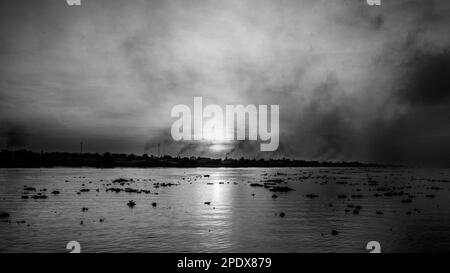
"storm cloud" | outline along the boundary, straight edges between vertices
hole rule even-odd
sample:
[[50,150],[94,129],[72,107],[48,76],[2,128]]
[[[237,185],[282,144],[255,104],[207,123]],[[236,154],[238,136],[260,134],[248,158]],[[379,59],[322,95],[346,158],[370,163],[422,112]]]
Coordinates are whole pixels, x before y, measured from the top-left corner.
[[[194,0],[148,1],[140,0],[82,1],[82,7],[70,7],[63,1],[44,1],[4,0],[0,5],[0,143],[5,149],[14,146],[37,150],[77,151],[80,140],[86,143],[86,150],[92,152],[114,152],[155,153],[159,143],[167,154],[184,156],[245,157],[288,157],[323,160],[351,160],[389,162],[432,160],[445,163],[450,150],[450,132],[449,47],[450,3],[445,0],[424,1],[418,0],[383,1],[380,7],[368,6],[365,0],[310,1],[286,0]],[[202,96],[205,104],[253,104],[280,105],[280,149],[271,153],[261,153],[257,144],[250,142],[235,142],[228,149],[220,152],[210,150],[210,143],[174,143],[170,137],[170,110],[177,104],[192,105],[194,96]]]

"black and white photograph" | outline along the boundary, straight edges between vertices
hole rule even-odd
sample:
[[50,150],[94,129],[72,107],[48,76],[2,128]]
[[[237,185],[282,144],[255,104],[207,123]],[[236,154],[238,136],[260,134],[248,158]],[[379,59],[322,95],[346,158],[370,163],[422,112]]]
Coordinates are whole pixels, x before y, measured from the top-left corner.
[[177,259],[170,267],[211,271],[225,264],[230,268],[270,268],[276,262],[264,254],[315,253],[450,253],[450,1],[445,0],[12,0],[0,0],[0,253],[98,253],[199,254],[252,254],[252,261],[239,256],[223,261]]

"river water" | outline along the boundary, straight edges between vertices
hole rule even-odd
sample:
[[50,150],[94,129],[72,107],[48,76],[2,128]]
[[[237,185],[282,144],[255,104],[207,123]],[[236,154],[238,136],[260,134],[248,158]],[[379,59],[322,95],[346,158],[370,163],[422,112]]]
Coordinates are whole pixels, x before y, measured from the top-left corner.
[[[450,250],[450,170],[442,169],[427,170],[394,168],[214,168],[198,168],[194,169],[166,168],[144,169],[132,168],[99,169],[91,168],[53,168],[49,169],[0,169],[0,212],[10,214],[0,220],[0,252],[68,252],[65,247],[70,240],[80,242],[82,252],[283,252],[369,252],[365,247],[370,240],[380,242],[382,252],[441,252]],[[287,187],[293,190],[286,192],[272,192],[273,187]],[[112,183],[119,177],[128,181]],[[136,203],[133,208],[126,204],[132,200]]]

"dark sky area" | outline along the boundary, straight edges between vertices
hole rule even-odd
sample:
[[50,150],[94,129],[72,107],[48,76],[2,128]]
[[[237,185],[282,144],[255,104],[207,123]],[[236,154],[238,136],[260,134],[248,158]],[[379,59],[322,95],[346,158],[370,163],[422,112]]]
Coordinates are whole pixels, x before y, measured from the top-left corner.
[[[80,141],[84,142],[86,152],[156,153],[158,142],[165,153],[184,156],[281,157],[326,160],[355,160],[377,162],[397,162],[404,161],[450,163],[450,0],[382,0],[382,7],[369,7],[364,0],[180,0],[176,1],[112,0],[82,0],[82,7],[69,7],[64,0],[42,0],[38,1],[2,0],[0,4],[0,149],[27,149],[51,151],[78,151]],[[173,143],[170,136],[171,110],[175,104],[192,105],[194,96],[202,96],[206,104],[280,104],[280,149],[271,153],[260,153],[258,143],[236,142],[228,150],[218,151],[211,149],[208,143]]]

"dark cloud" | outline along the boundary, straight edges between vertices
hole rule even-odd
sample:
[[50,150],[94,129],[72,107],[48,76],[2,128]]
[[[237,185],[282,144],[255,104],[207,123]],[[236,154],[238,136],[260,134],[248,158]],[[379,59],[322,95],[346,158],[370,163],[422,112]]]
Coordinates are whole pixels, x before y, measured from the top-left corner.
[[[449,50],[450,39],[448,33],[450,2],[445,0],[422,1],[414,0],[384,1],[381,7],[369,7],[365,1],[353,0],[328,1],[266,0],[195,1],[191,0],[159,1],[84,1],[82,7],[69,8],[64,1],[2,1],[0,7],[0,125],[13,121],[14,126],[2,126],[1,137],[5,147],[17,145],[39,150],[76,150],[80,141],[84,141],[90,151],[156,153],[158,144],[165,153],[182,156],[283,157],[330,160],[396,161],[423,160],[434,157],[445,162],[443,154],[450,145]],[[259,153],[259,142],[237,142],[223,150],[212,150],[209,142],[175,143],[170,136],[170,109],[177,104],[192,105],[193,96],[203,96],[205,104],[280,104],[280,149],[271,153]]]
[[0,126],[0,139],[3,139],[6,147],[8,149],[21,149],[25,148],[28,143],[28,135],[25,128],[22,126],[18,124],[8,123],[1,123]]
[[407,71],[404,81],[405,81],[405,86],[399,91],[399,99],[409,104],[420,107],[425,105],[446,104],[450,97],[450,51],[447,50],[443,52],[419,53],[415,56],[405,65],[404,70]]

